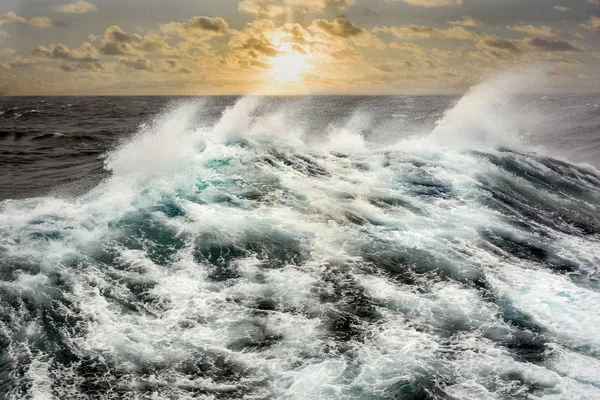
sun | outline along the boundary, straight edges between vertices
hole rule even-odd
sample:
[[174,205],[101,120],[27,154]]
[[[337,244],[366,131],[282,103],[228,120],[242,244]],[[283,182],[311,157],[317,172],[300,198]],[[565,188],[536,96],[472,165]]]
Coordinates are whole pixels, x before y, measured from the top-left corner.
[[271,67],[270,74],[275,80],[282,82],[297,82],[301,80],[305,72],[313,67],[309,62],[310,56],[294,49],[292,43],[285,43],[278,47],[281,54],[271,59],[270,62]]

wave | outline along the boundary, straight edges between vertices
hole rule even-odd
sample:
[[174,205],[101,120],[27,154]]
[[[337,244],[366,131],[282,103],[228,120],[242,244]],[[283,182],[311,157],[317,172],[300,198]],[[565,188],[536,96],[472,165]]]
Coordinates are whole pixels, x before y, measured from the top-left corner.
[[105,157],[111,176],[84,195],[74,198],[45,197],[0,203],[0,339],[2,355],[0,386],[9,397],[70,398],[174,397],[247,398],[361,398],[462,399],[538,397],[543,398],[597,398],[600,394],[600,284],[597,268],[600,258],[600,174],[593,167],[569,163],[522,147],[518,132],[507,142],[509,126],[487,118],[495,111],[499,92],[476,88],[458,103],[429,136],[374,143],[362,135],[371,121],[366,113],[355,113],[345,124],[331,123],[325,132],[304,132],[305,120],[290,120],[286,107],[264,115],[260,98],[243,98],[225,112],[216,125],[202,122],[203,101],[178,102]]

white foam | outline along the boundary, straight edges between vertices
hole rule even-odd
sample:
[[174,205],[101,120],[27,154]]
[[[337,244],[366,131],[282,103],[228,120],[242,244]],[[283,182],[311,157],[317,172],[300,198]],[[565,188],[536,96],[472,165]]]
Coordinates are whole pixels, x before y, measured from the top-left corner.
[[546,271],[532,268],[522,268],[518,266],[505,264],[491,275],[492,282],[500,294],[508,297],[518,309],[532,316],[536,322],[540,323],[546,328],[561,342],[576,348],[587,349],[595,355],[600,354],[600,294],[578,286],[571,282],[568,276],[551,274]]

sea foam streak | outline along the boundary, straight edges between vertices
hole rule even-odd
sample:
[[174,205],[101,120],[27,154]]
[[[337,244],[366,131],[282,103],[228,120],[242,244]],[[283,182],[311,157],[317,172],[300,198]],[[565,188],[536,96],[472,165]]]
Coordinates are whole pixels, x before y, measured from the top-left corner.
[[[476,89],[451,110],[431,136],[382,147],[366,141],[355,127],[369,118],[358,114],[346,125],[330,127],[326,138],[307,140],[300,121],[288,122],[285,110],[259,116],[260,98],[243,98],[213,126],[204,126],[197,116],[204,104],[186,103],[175,106],[106,158],[113,176],[88,193],[75,199],[42,198],[0,203],[0,221],[2,388],[9,397],[68,398],[314,398],[501,399],[506,398],[591,399],[600,397],[600,378],[593,372],[600,363],[600,296],[596,266],[600,260],[600,175],[592,168],[573,165],[544,156],[514,152],[517,142],[503,143],[490,138],[492,125],[479,125],[485,118],[466,118],[463,109],[482,106],[487,116],[494,111],[472,96],[499,96],[486,88]],[[449,146],[446,138],[464,135],[488,146]],[[513,150],[493,150],[499,145],[512,145]]]

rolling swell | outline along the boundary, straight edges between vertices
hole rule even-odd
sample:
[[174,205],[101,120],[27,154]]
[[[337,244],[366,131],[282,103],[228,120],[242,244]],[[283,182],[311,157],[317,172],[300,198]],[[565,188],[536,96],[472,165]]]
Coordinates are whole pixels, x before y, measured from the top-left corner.
[[64,398],[176,398],[180,397],[241,398],[471,399],[490,398],[596,398],[600,392],[600,380],[592,371],[600,365],[600,294],[598,290],[600,176],[596,170],[542,156],[513,150],[460,150],[412,140],[379,149],[370,147],[346,129],[322,140],[304,140],[277,122],[281,115],[257,116],[254,101],[243,98],[212,125],[197,124],[204,105],[187,102],[174,107],[106,156],[107,177],[96,187],[74,198],[43,197],[0,202],[0,389],[11,398],[34,396]]

